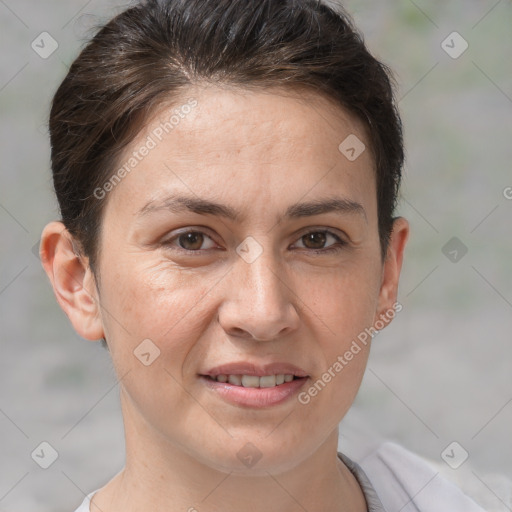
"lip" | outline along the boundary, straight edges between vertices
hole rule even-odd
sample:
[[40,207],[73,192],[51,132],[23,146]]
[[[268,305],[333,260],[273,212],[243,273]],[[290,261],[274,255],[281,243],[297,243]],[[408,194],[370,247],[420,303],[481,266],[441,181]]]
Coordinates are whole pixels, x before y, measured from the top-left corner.
[[[264,364],[254,363],[247,361],[239,361],[220,365],[199,374],[200,379],[206,387],[213,391],[225,401],[233,405],[252,408],[263,408],[281,404],[297,394],[309,379],[308,373],[303,369],[295,365],[284,362],[276,362]],[[224,383],[218,382],[212,378],[222,374],[227,375],[246,375],[262,377],[267,375],[290,374],[295,376],[294,380],[270,388],[255,388],[233,385],[228,382]]]
[[270,388],[254,388],[239,386],[228,383],[217,382],[208,376],[200,375],[199,378],[209,389],[216,393],[224,400],[233,405],[252,408],[263,408],[278,405],[290,399],[297,394],[309,379],[308,377],[301,377]]
[[244,361],[228,363],[213,368],[204,372],[200,373],[200,375],[205,376],[215,377],[221,374],[232,375],[243,375],[258,376],[260,377],[268,375],[291,374],[297,377],[308,377],[308,373],[301,368],[292,364],[283,362],[276,362],[263,365]]

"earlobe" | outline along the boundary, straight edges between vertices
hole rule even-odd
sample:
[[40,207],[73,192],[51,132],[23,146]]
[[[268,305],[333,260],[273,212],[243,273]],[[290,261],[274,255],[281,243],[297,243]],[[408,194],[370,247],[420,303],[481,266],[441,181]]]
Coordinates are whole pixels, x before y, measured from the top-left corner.
[[375,318],[375,323],[379,318],[382,322],[383,315],[391,320],[395,314],[390,312],[397,310],[396,306],[399,280],[405,247],[409,236],[409,223],[405,218],[401,217],[395,218],[385,260],[383,266],[381,285],[379,296],[378,306]]
[[73,245],[73,238],[62,222],[54,221],[45,226],[41,239],[40,254],[43,267],[51,282],[57,301],[70,320],[75,330],[81,337],[91,340],[100,340],[104,334],[99,305],[98,293],[93,275],[86,258],[77,254]]

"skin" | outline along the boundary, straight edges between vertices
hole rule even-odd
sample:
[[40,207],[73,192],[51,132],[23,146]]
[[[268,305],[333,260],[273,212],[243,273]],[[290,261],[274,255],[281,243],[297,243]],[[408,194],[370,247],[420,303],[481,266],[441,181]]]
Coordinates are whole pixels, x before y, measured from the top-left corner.
[[[409,227],[406,219],[396,218],[385,262],[380,255],[374,163],[363,124],[343,109],[314,93],[293,94],[276,89],[252,92],[211,86],[189,90],[181,105],[192,96],[199,104],[106,196],[97,281],[85,257],[74,254],[69,233],[60,222],[50,222],[42,232],[41,257],[58,301],[79,334],[90,341],[106,337],[120,385],[127,454],[125,467],[92,498],[91,511],[239,511],[250,506],[252,511],[366,511],[366,504],[359,485],[346,466],[337,458],[338,425],[354,401],[366,367],[370,342],[306,405],[294,398],[268,408],[254,409],[227,403],[204,385],[197,375],[222,363],[244,360],[262,363],[284,361],[301,367],[309,374],[308,389],[349,347],[358,334],[374,324],[396,301],[398,282]],[[159,201],[173,193],[212,200],[239,210],[242,219],[236,221],[215,215],[162,209],[140,216],[136,213],[150,201]],[[330,212],[298,218],[283,218],[286,208],[295,203],[325,199],[334,195],[361,204],[364,212]],[[170,117],[172,109],[162,106],[125,152],[125,160],[140,147],[158,123]],[[354,161],[349,161],[337,148],[349,134],[355,134],[368,148]],[[249,235],[259,243],[263,253],[249,264],[235,251]],[[148,337],[161,352],[149,366],[143,365],[133,352]],[[250,442],[262,456],[250,469],[241,463],[236,453]],[[327,228],[346,242],[342,247],[332,234],[313,242],[305,234]],[[204,238],[192,242],[175,237],[188,231],[204,232]],[[315,253],[334,246],[340,251]]]

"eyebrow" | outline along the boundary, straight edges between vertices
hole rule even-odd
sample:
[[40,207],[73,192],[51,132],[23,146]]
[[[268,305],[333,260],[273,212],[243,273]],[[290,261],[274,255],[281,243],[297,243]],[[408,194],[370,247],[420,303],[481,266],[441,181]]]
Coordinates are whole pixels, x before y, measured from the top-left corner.
[[[187,211],[202,215],[212,215],[222,217],[237,222],[241,222],[245,219],[244,215],[233,207],[197,197],[174,195],[159,201],[154,200],[150,201],[137,212],[138,217],[146,216],[151,213],[164,210],[174,213],[179,213]],[[307,202],[300,202],[289,206],[284,213],[284,218],[294,219],[318,215],[328,213],[336,213],[341,215],[352,214],[362,215],[367,222],[366,213],[364,207],[359,203],[349,199],[336,196],[323,199],[319,199]]]

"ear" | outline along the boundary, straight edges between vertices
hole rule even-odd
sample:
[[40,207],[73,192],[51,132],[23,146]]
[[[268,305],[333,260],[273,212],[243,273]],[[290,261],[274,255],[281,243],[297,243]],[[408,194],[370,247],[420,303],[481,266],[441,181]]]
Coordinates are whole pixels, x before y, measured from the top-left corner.
[[[397,308],[395,305],[397,300],[398,285],[402,264],[405,246],[409,236],[409,223],[404,217],[398,217],[394,219],[392,231],[387,251],[386,258],[383,264],[382,277],[378,301],[378,305],[374,321],[374,325],[378,320],[386,325],[391,321]],[[393,314],[389,313],[393,310]]]
[[76,332],[82,337],[89,340],[98,340],[104,336],[104,332],[100,312],[98,292],[94,277],[88,263],[88,259],[76,253],[73,244],[73,238],[62,222],[53,221],[46,225],[42,233],[40,248],[40,254],[43,267],[51,282],[57,301],[70,320]]

